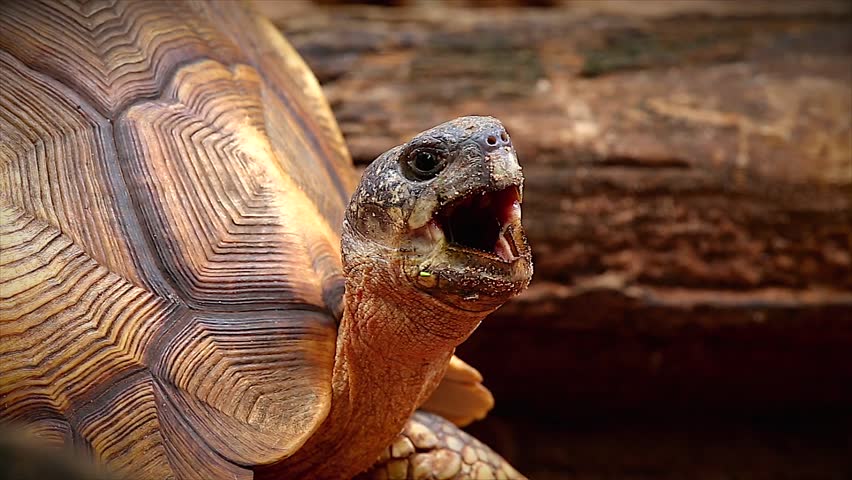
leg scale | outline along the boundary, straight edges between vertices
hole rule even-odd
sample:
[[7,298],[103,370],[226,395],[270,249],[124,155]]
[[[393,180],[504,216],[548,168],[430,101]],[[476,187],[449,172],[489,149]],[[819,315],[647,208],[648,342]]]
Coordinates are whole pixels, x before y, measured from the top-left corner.
[[520,480],[525,478],[495,452],[488,447],[440,416],[418,410],[408,422],[403,431],[383,453],[376,464],[368,471],[359,475],[356,480]]

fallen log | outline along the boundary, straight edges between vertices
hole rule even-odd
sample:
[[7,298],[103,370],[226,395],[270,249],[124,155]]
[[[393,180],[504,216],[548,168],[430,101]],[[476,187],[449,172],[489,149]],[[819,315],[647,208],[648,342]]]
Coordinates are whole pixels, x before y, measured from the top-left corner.
[[529,291],[494,315],[459,351],[484,373],[500,407],[520,411],[536,406],[566,415],[602,408],[711,408],[757,409],[841,405],[852,400],[852,91],[852,24],[848,2],[639,2],[563,2],[563,8],[511,8],[435,7],[428,1],[394,8],[266,4],[265,8],[319,76],[357,164],[363,164],[421,130],[462,114],[489,114],[504,120],[526,172],[524,219],[535,253],[536,277]]

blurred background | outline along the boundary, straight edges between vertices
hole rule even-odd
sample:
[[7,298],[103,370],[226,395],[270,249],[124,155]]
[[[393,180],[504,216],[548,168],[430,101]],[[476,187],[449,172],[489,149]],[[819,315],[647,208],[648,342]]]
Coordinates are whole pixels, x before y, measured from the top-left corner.
[[526,174],[524,219],[535,255],[536,277],[528,291],[490,317],[458,353],[482,372],[498,403],[489,418],[468,428],[534,479],[589,479],[852,478],[852,1],[572,1],[528,2],[387,2],[383,5],[268,1],[258,3],[304,57],[322,83],[357,164],[362,167],[389,148],[434,125],[461,115],[484,114],[501,118],[512,137]]

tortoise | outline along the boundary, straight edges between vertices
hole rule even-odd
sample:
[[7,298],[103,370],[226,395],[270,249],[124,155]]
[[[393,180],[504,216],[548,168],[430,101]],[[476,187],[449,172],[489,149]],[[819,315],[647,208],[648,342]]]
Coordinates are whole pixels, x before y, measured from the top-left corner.
[[0,418],[51,444],[69,445],[122,478],[522,478],[505,460],[457,427],[484,415],[493,402],[477,371],[454,356],[454,350],[490,312],[526,287],[532,274],[531,255],[520,220],[523,178],[511,140],[498,119],[468,116],[442,124],[379,156],[358,179],[333,115],[308,67],[270,22],[237,2],[55,2],[5,2],[0,9],[0,286]]

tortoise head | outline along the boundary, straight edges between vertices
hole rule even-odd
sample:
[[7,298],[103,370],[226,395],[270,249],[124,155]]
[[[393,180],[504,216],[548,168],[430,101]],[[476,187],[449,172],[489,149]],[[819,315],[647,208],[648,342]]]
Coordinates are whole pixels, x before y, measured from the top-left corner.
[[473,312],[492,310],[526,287],[532,275],[531,253],[521,223],[523,178],[511,140],[500,122],[492,117],[463,117],[435,127],[418,135],[406,144],[395,147],[378,157],[365,171],[346,212],[343,236],[344,265],[360,262],[369,257],[391,268],[393,274],[416,290],[453,307]]

